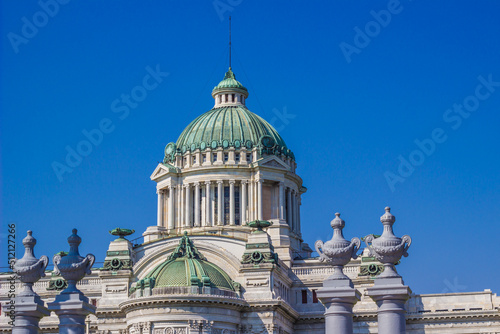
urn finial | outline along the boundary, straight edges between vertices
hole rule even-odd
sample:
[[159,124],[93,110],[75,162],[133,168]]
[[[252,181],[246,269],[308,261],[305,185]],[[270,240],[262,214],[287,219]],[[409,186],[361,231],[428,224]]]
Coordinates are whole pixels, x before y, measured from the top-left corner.
[[370,252],[370,256],[374,257],[384,265],[384,272],[378,277],[400,277],[394,266],[399,262],[402,256],[408,257],[407,251],[411,243],[411,238],[407,235],[405,235],[401,238],[395,236],[393,232],[393,225],[396,219],[394,215],[390,211],[390,207],[385,207],[385,213],[380,218],[380,220],[385,227],[381,236],[377,238],[372,234],[365,237],[364,240]]
[[336,217],[332,220],[330,224],[333,229],[334,227],[334,231],[337,228],[343,229],[345,226],[345,221],[340,218],[340,213],[336,212],[335,215]]
[[360,245],[360,240],[356,237],[352,238],[350,242],[344,238],[342,230],[345,226],[345,221],[340,218],[340,213],[336,212],[335,217],[330,224],[334,231],[332,239],[324,243],[320,240],[316,241],[315,246],[316,250],[320,256],[319,260],[324,261],[334,266],[334,272],[331,278],[336,279],[349,279],[343,272],[343,267],[352,259],[357,257],[356,253],[359,249]]
[[76,283],[86,275],[91,273],[91,268],[95,261],[95,257],[93,254],[89,254],[85,257],[80,256],[78,248],[81,242],[81,238],[77,234],[77,229],[73,229],[72,234],[68,238],[68,243],[70,247],[69,253],[63,257],[59,254],[56,254],[53,259],[54,265],[54,270],[55,274],[60,273],[63,278],[68,282],[68,287],[61,293],[65,293],[80,292],[76,287]]
[[394,215],[390,213],[391,208],[387,206],[386,208],[385,206],[385,211],[384,215],[381,216],[380,219],[383,224],[386,223],[394,224],[394,223],[396,219]]
[[24,257],[18,260],[16,258],[13,268],[13,270],[19,277],[24,286],[24,288],[18,296],[32,296],[36,295],[32,288],[33,284],[39,280],[40,278],[45,276],[45,270],[49,262],[47,256],[42,256],[38,260],[34,255],[34,247],[36,244],[36,239],[32,235],[32,231],[28,230],[27,235],[23,240],[23,244],[25,248],[25,252]]

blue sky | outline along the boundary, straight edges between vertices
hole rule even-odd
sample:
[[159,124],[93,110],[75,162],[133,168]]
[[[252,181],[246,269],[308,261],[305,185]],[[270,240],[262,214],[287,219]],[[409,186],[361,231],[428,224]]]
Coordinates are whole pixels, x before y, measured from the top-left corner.
[[[67,1],[57,7],[34,2],[2,1],[1,117],[2,255],[6,252],[7,223],[16,222],[19,240],[31,228],[38,241],[37,256],[69,249],[66,240],[75,226],[82,237],[81,254],[92,252],[102,262],[111,237],[107,231],[116,227],[135,228],[137,238],[147,227],[156,224],[156,185],[148,178],[162,157],[165,144],[175,140],[190,121],[213,106],[211,90],[222,78],[228,66],[227,30],[229,13],[233,19],[233,69],[240,81],[249,89],[248,108],[274,124],[298,159],[298,171],[308,189],[302,200],[303,239],[312,246],[317,239],[325,240],[333,235],[329,224],[338,210],[346,221],[345,236],[349,238],[383,231],[379,218],[388,204],[397,218],[394,229],[397,235],[409,234],[414,241],[398,269],[415,293],[478,291],[488,288],[500,293],[496,255],[500,221],[499,196],[500,26],[498,1],[483,1],[477,4],[449,1],[320,1],[315,2],[224,0],[190,2],[168,1]],[[89,153],[58,177],[52,166],[65,163],[68,150],[75,150],[87,133],[100,127],[107,132],[90,147],[79,147]],[[132,92],[147,92],[126,111],[114,112],[113,102]],[[151,90],[136,89],[151,70],[162,73]],[[40,14],[44,6],[51,15]]]

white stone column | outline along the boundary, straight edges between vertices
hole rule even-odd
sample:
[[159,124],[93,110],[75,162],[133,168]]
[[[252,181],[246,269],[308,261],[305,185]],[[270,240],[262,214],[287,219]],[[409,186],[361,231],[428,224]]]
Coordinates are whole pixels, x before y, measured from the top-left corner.
[[56,314],[59,319],[59,334],[84,334],[85,330],[85,319],[88,314],[95,314],[96,307],[90,304],[88,299],[81,291],[76,288],[76,285],[86,274],[91,272],[91,268],[95,260],[94,255],[88,253],[85,258],[79,255],[78,247],[81,242],[81,238],[77,234],[77,230],[73,228],[73,234],[67,239],[71,249],[66,256],[62,257],[56,253],[53,259],[54,267],[57,268],[61,275],[68,283],[68,287],[59,294],[58,294],[53,302],[48,303],[48,309]]
[[205,207],[206,211],[205,218],[205,226],[212,226],[211,219],[211,183],[210,181],[206,181],[205,183],[206,187],[205,196]]
[[200,225],[200,186],[199,182],[195,182],[195,201],[194,206],[195,214],[194,225],[195,227],[199,227]]
[[168,212],[168,229],[173,229],[174,227],[174,223],[175,215],[174,217],[175,211],[173,210],[175,210],[174,206],[175,186],[171,185],[170,187],[169,185],[169,193]]
[[4,310],[5,316],[8,317],[9,321],[13,321],[12,334],[39,334],[39,323],[42,317],[50,316],[50,311],[48,310],[40,296],[33,291],[32,286],[43,276],[45,276],[45,270],[49,262],[48,256],[41,256],[39,260],[34,257],[34,247],[36,243],[36,239],[32,235],[32,231],[28,230],[26,238],[23,239],[23,244],[25,248],[25,252],[23,257],[15,261],[13,268],[14,273],[18,274],[18,278],[22,283],[22,287],[14,300],[16,304],[4,304]]
[[178,186],[180,187],[181,202],[181,206],[179,207],[179,211],[181,216],[179,220],[179,223],[177,227],[181,227],[184,225],[184,221],[186,213],[186,210],[184,210],[184,207],[186,203],[186,194],[185,196],[186,187],[182,184]]
[[220,225],[224,225],[224,221],[223,202],[223,182],[222,180],[218,180],[217,182],[218,200],[217,207],[218,205],[218,219],[217,224]]
[[302,197],[301,199],[300,194],[298,194],[297,197],[297,233],[300,233],[300,208],[302,201]]
[[174,227],[177,228],[181,227],[182,217],[183,213],[182,210],[183,206],[182,203],[183,199],[182,192],[182,185],[180,184],[178,185],[177,186],[177,199],[176,218],[175,223],[176,223]]
[[185,185],[186,204],[185,207],[185,222],[184,226],[189,227],[191,226],[191,190],[190,185],[189,183]]
[[254,210],[255,212],[254,205],[254,182],[253,182],[250,180],[248,184],[249,195],[248,198],[248,221],[252,221],[255,220]]
[[400,277],[382,278],[380,276],[376,278],[373,286],[367,289],[367,295],[375,301],[378,307],[377,313],[378,327],[378,332],[380,333],[395,334],[406,333],[405,304],[411,293],[410,287],[404,285],[404,283]]
[[[352,258],[357,259],[356,253],[359,249],[361,243],[359,238],[352,238],[351,242],[347,241],[343,236],[342,231],[346,223],[340,218],[340,213],[336,213],[336,217],[330,224],[334,230],[333,236],[331,240],[324,243],[320,240],[315,242],[315,248],[319,255],[319,261],[328,263],[334,266],[332,275],[325,279],[323,283],[323,287],[317,291],[317,296],[325,307],[325,334],[353,334],[353,307],[356,302],[360,300],[361,295],[359,291],[355,289],[353,283],[343,272],[344,266],[350,262]],[[383,334],[388,333],[379,327],[378,333]]]
[[164,226],[163,218],[163,214],[164,208],[163,209],[164,197],[163,190],[159,189],[161,190],[157,190],[158,198],[157,225],[158,226]]
[[297,193],[294,189],[292,195],[292,205],[293,213],[292,211],[293,218],[294,228],[296,232],[298,232],[298,228],[297,205]]
[[287,193],[287,210],[286,219],[289,226],[291,230],[294,230],[292,212],[292,192],[291,188],[288,188]]
[[247,182],[248,181],[245,180],[241,181],[241,194],[240,192],[241,200],[240,218],[240,222],[242,226],[243,225],[247,222],[246,208],[247,210]]
[[230,189],[230,220],[230,225],[235,225],[235,192],[234,190],[235,180],[231,180],[229,181]]
[[263,220],[263,205],[262,194],[263,180],[259,178],[258,180],[257,178],[257,203],[258,211],[257,209],[258,215],[257,219],[259,220]]
[[374,280],[374,284],[366,290],[368,296],[372,298],[377,304],[378,332],[380,333],[395,334],[406,333],[405,304],[406,300],[410,297],[411,291],[409,287],[405,285],[402,278],[397,272],[394,265],[400,260],[402,256],[409,256],[407,251],[411,244],[411,236],[405,235],[400,238],[396,237],[393,232],[393,225],[396,218],[390,211],[390,207],[385,207],[385,213],[380,219],[384,227],[381,237],[376,238],[371,234],[365,237],[364,241],[371,255],[384,265],[384,271]]
[[279,182],[279,207],[278,218],[281,219],[285,219],[285,191],[284,182]]

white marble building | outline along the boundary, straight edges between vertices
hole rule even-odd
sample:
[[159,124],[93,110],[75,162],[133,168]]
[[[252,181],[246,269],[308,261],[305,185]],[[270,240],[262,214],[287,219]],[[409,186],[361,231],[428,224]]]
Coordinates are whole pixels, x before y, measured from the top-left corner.
[[[123,237],[111,241],[103,268],[96,268],[77,285],[97,308],[96,314],[88,317],[88,332],[93,333],[129,333],[133,334],[202,333],[226,334],[251,333],[324,333],[324,308],[315,293],[334,269],[311,256],[313,250],[301,239],[300,198],[307,190],[297,174],[295,156],[272,126],[244,106],[249,93],[229,69],[224,78],[213,90],[214,107],[191,122],[175,142],[166,146],[164,160],[155,169],[150,178],[157,183],[158,205],[157,223],[143,232],[144,242],[134,245]],[[500,333],[500,299],[488,289],[481,292],[438,294],[415,294],[407,301],[407,333]],[[380,264],[366,253],[346,265],[345,272],[363,296],[354,308],[354,333],[377,333],[376,304],[364,293],[381,269]],[[47,302],[51,301],[65,285],[64,280],[50,273],[34,285],[35,291]],[[53,314],[41,320],[40,325],[42,333],[58,333],[58,318]],[[6,305],[9,274],[0,274],[0,303]],[[255,222],[253,227],[246,226],[248,222],[265,220],[273,223],[262,232]],[[10,333],[8,318],[1,316],[0,333]],[[325,221],[325,233],[331,232]]]

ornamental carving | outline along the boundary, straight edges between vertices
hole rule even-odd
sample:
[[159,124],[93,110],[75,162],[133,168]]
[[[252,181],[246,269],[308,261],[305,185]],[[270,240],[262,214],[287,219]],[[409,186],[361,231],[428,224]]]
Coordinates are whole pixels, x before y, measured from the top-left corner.
[[48,287],[45,289],[49,290],[53,290],[60,291],[66,289],[68,285],[66,281],[65,280],[61,278],[58,278],[54,280],[50,280],[49,283]]
[[68,242],[71,248],[67,256],[61,256],[60,254],[56,254],[53,259],[54,267],[54,273],[56,274],[60,273],[63,278],[68,282],[68,286],[64,291],[71,292],[80,292],[76,287],[76,283],[82,279],[86,274],[90,274],[92,266],[94,263],[95,259],[94,255],[88,253],[86,257],[80,256],[78,249],[81,239],[77,234],[77,229],[72,229],[72,235],[68,238]]
[[335,213],[336,217],[331,221],[331,225],[334,230],[334,233],[332,239],[324,243],[320,240],[316,241],[315,246],[316,250],[320,256],[320,261],[324,261],[334,266],[334,271],[333,276],[337,279],[349,279],[343,272],[343,267],[350,262],[351,258],[357,258],[356,254],[359,249],[361,243],[359,237],[352,238],[350,242],[345,239],[341,230],[345,227],[345,222],[340,217],[340,213]]
[[34,255],[34,247],[36,244],[36,240],[32,235],[32,231],[28,229],[27,235],[23,240],[23,244],[25,248],[24,256],[20,259],[15,259],[13,265],[13,270],[18,276],[23,285],[23,289],[19,294],[19,296],[36,296],[36,294],[32,288],[34,283],[38,281],[40,278],[45,276],[45,270],[48,264],[48,256],[42,256],[38,260]]
[[251,263],[252,264],[257,265],[261,263],[277,263],[278,261],[278,257],[276,253],[273,253],[269,252],[263,253],[259,251],[253,251],[255,252],[244,254],[242,257],[242,263],[245,264]]
[[395,268],[395,264],[398,263],[402,256],[408,257],[407,251],[411,244],[411,238],[407,235],[405,235],[401,238],[396,237],[393,232],[393,225],[395,221],[395,216],[390,213],[390,207],[385,207],[385,214],[380,219],[380,220],[384,226],[384,230],[381,236],[377,238],[372,234],[365,237],[365,242],[370,252],[369,256],[373,256],[384,265],[384,270],[380,277],[400,277]]
[[383,272],[384,268],[384,266],[380,264],[378,264],[372,263],[374,264],[362,265],[360,268],[360,274],[359,272],[358,276],[369,276],[373,277],[378,275]]
[[119,270],[123,270],[128,269],[126,270],[131,270],[133,265],[132,260],[128,259],[123,259],[113,258],[113,259],[105,261],[101,270],[107,271],[110,270],[114,271]]

